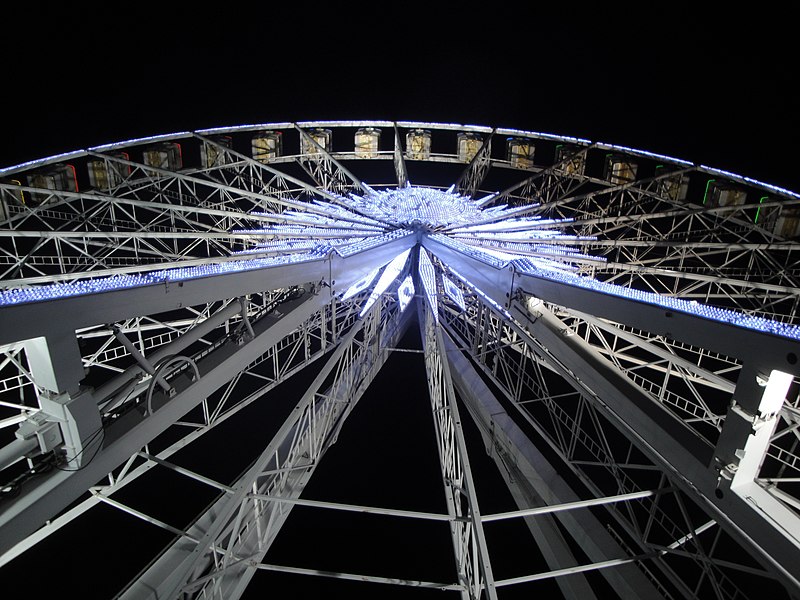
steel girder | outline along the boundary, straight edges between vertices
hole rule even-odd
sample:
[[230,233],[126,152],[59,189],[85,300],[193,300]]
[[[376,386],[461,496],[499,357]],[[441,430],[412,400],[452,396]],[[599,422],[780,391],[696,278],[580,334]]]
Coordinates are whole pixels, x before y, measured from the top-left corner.
[[19,340],[47,335],[54,330],[73,330],[102,323],[108,323],[145,314],[154,314],[210,301],[258,293],[265,289],[276,289],[310,281],[324,283],[332,295],[342,291],[377,265],[386,263],[399,253],[416,243],[416,235],[408,234],[366,251],[358,252],[344,258],[334,251],[327,256],[294,263],[262,266],[257,262],[242,261],[239,268],[230,273],[208,276],[199,275],[182,281],[171,280],[168,272],[158,283],[111,287],[108,291],[97,294],[78,294],[42,302],[22,303],[5,306],[0,316],[3,326],[0,333],[0,344],[14,343]]
[[[287,207],[314,210],[314,206],[302,204],[288,197],[291,190],[299,190],[330,201],[333,196],[302,181],[218,145],[230,159],[217,168],[194,172],[176,172],[109,155],[96,154],[97,158],[129,171],[128,176],[109,191],[76,192],[40,189],[0,182],[0,194],[9,195],[23,193],[44,195],[39,206],[22,206],[6,220],[7,230],[2,232],[20,245],[29,237],[32,243],[2,249],[10,263],[3,277],[9,284],[22,285],[83,277],[88,273],[99,275],[142,271],[180,261],[187,267],[193,260],[200,264],[227,259],[231,248],[251,238],[252,234],[237,234],[234,229],[250,222],[267,221],[267,217],[248,214],[254,210],[268,210],[278,214]],[[44,267],[59,264],[66,271],[59,275],[45,274]]]
[[490,157],[494,131],[492,131],[484,140],[462,174],[456,182],[456,188],[461,194],[475,197],[479,191],[482,183],[491,165]]
[[[753,429],[742,425],[748,421],[774,428],[778,417],[759,413],[760,389],[756,386],[755,373],[769,373],[776,369],[798,376],[798,366],[790,361],[798,343],[687,315],[664,313],[663,309],[638,303],[612,302],[601,294],[523,274],[494,269],[425,237],[422,244],[451,268],[469,280],[494,303],[485,302],[485,313],[494,312],[494,323],[501,327],[511,319],[520,323],[538,360],[562,374],[579,394],[577,414],[568,416],[562,403],[538,402],[549,410],[551,423],[539,426],[558,440],[565,426],[573,439],[592,440],[594,458],[586,463],[612,466],[623,462],[603,448],[605,433],[598,429],[578,434],[583,411],[598,412],[610,421],[638,451],[667,475],[668,479],[745,547],[792,591],[798,588],[797,564],[792,558],[798,550],[798,517],[786,506],[759,493],[759,504],[752,502],[749,495],[736,493],[727,470],[736,471],[736,462],[747,454]],[[602,317],[687,344],[737,358],[742,371],[716,445],[706,441],[627,376],[624,371],[571,331],[541,300]],[[509,397],[522,401],[520,383],[515,374],[533,372],[530,357],[527,366],[506,366],[502,372],[500,362],[487,367],[496,378],[500,372]],[[492,343],[503,339],[498,332],[485,331],[485,320],[472,326],[483,335],[465,342],[477,361]],[[525,400],[547,399],[549,394],[534,383]],[[626,477],[622,468],[616,466],[617,475]],[[764,448],[756,461],[763,460]],[[751,472],[750,483],[758,475]],[[709,568],[700,558],[701,568]]]
[[[0,564],[4,564],[101,502],[109,502],[115,494],[155,467],[161,465],[177,468],[165,461],[195,441],[214,431],[238,413],[257,401],[291,376],[298,373],[323,356],[341,340],[343,333],[351,328],[357,317],[354,307],[331,302],[320,309],[296,330],[274,344],[227,383],[220,393],[203,399],[192,418],[182,417],[180,424],[185,433],[154,456],[140,452],[133,454],[122,467],[108,473],[108,483],[92,486],[91,495],[69,511],[48,522],[33,534],[0,557]],[[193,336],[200,327],[195,325],[178,338],[176,342]],[[244,384],[248,378],[257,380],[260,385],[250,392]],[[234,333],[238,323],[234,320],[222,325]],[[168,342],[156,349],[171,352],[176,348]],[[209,323],[211,317],[200,324]],[[97,394],[103,396],[102,387]]]
[[[628,552],[653,582],[660,595],[671,595],[659,580],[665,578],[673,588],[671,593],[691,598],[698,594],[687,582],[696,574],[688,575],[685,565],[679,574],[642,540],[681,545],[692,539],[695,526],[691,522],[675,521],[668,511],[663,510],[664,496],[671,496],[675,490],[671,481],[665,477],[658,466],[648,460],[627,437],[619,438],[612,421],[605,419],[601,410],[595,408],[583,378],[560,364],[557,357],[519,326],[499,313],[489,304],[481,304],[476,294],[471,300],[475,313],[469,317],[453,314],[448,320],[448,329],[452,330],[459,346],[468,354],[511,403],[515,411],[558,456],[564,465],[597,497],[619,494],[647,494],[637,505],[610,511],[620,527],[608,529],[613,541]],[[565,493],[560,483],[551,479],[543,488],[543,495],[556,498]],[[567,388],[548,375],[552,370],[571,385]],[[722,572],[714,576],[722,578],[734,592],[738,588],[728,582]],[[613,588],[621,595],[625,594],[626,586],[617,584]],[[497,416],[504,430],[508,427],[499,411]],[[605,551],[615,557],[614,546],[605,546]],[[663,572],[658,578],[653,576],[654,570]],[[495,433],[495,439],[506,440],[502,435]],[[593,538],[596,544],[601,537],[595,534]],[[697,568],[706,568],[702,562]]]
[[305,130],[299,126],[294,125],[304,142],[310,150],[298,158],[302,167],[314,180],[321,189],[332,193],[343,194],[357,189],[363,192],[369,189],[335,158]]
[[[485,379],[498,389],[507,414],[538,433],[526,441],[549,444],[594,496],[626,498],[608,510],[616,521],[604,550],[590,559],[620,591],[618,571],[641,569],[661,594],[660,579],[686,598],[704,592],[723,598],[737,594],[726,574],[736,569],[764,578],[777,575],[793,591],[797,573],[784,573],[774,526],[750,539],[758,520],[737,497],[780,502],[761,511],[770,518],[800,504],[790,492],[800,463],[797,407],[786,402],[777,416],[761,411],[762,392],[778,384],[771,368],[796,376],[796,343],[573,288],[509,270],[500,273],[426,239],[425,245],[471,278],[488,297],[463,286],[472,303],[464,315],[445,301],[440,304],[439,318]],[[87,156],[121,176],[111,186],[88,193],[38,189],[3,180],[0,210],[9,233],[0,242],[2,278],[18,286],[183,266],[236,262],[229,250],[253,243],[247,235],[230,230],[245,223],[244,211],[267,210],[271,216],[248,215],[247,220],[276,224],[301,195],[337,204],[336,192],[364,187],[343,163],[354,156],[309,144],[315,151],[274,159],[269,166],[217,142],[214,134],[276,129],[293,130],[306,140],[309,127],[395,127],[395,171],[401,186],[409,180],[400,137],[401,128],[522,136],[528,140],[574,145],[560,160],[518,172],[486,145],[463,175],[473,192],[499,170],[523,179],[485,201],[522,203],[528,214],[569,217],[562,229],[578,236],[567,242],[610,260],[578,262],[581,271],[615,283],[787,320],[797,319],[797,245],[773,231],[774,214],[791,213],[799,202],[791,193],[726,173],[725,179],[769,195],[724,207],[680,199],[681,178],[720,178],[720,172],[645,153],[580,140],[509,130],[409,122],[320,122],[227,128],[123,143],[37,162],[43,167]],[[394,241],[381,259],[365,255],[362,262],[333,255],[314,264],[211,278],[206,281],[160,282],[146,292],[130,290],[58,300],[40,310],[4,307],[2,366],[17,368],[15,376],[0,380],[0,389],[10,391],[75,388],[82,368],[102,369],[108,383],[126,381],[140,398],[149,381],[173,383],[175,392],[190,381],[191,363],[179,363],[173,372],[155,372],[159,357],[191,340],[198,357],[221,356],[220,339],[247,344],[298,284],[327,284],[340,293],[350,268],[363,275],[376,261],[387,261],[407,243]],[[316,308],[293,332],[271,346],[178,423],[193,428],[183,441],[154,455],[142,450],[133,453],[85,503],[118,503],[110,495],[169,455],[331,348],[354,325],[356,308],[333,301]],[[147,142],[192,140],[213,147],[219,159],[200,168],[162,169],[111,154]],[[671,172],[618,185],[591,174],[591,160],[600,152],[621,150],[631,158],[664,159]],[[729,541],[727,530],[771,571],[730,559],[718,547]],[[581,573],[553,536],[551,572],[526,579]],[[127,388],[103,391],[102,418],[108,418],[126,403]],[[500,433],[501,413],[485,419],[507,456],[526,446],[521,437],[516,451]],[[1,404],[24,412],[0,423],[11,426],[35,409],[27,400],[8,401]],[[264,386],[237,402],[238,382],[250,377],[262,380]],[[672,567],[680,559],[693,565],[688,583]],[[288,174],[293,163],[315,179],[315,186]],[[39,196],[40,207],[13,201],[22,194]],[[23,319],[45,344],[21,336]],[[440,371],[460,379],[442,351]],[[44,349],[44,360],[28,366],[26,355]],[[431,161],[458,164],[456,155],[438,154]],[[475,415],[474,398],[462,387],[459,393]],[[599,545],[603,537],[584,522],[583,527]],[[539,489],[554,496],[555,509],[558,482]],[[627,558],[602,559],[627,546]],[[567,390],[554,384],[555,375],[571,383]],[[160,386],[154,388],[153,407],[160,404]],[[64,357],[49,366],[47,356],[57,353]],[[75,338],[91,349],[75,350]]]
[[[456,391],[479,428],[486,448],[494,459],[520,510],[579,501],[579,497],[558,471],[536,447],[531,440],[504,409],[468,359],[462,354],[452,337],[446,333],[443,337]],[[627,553],[590,511],[565,511],[557,515],[561,524],[580,545],[591,561],[595,562],[628,557]],[[552,571],[578,566],[578,561],[549,514],[526,519],[526,523]],[[604,569],[599,571],[622,598],[653,598],[661,596],[653,583],[634,565],[621,565],[613,569]],[[577,572],[574,576],[556,579],[566,598],[593,598],[597,596],[583,575]]]
[[540,170],[536,173],[527,177],[504,190],[497,196],[497,200],[520,199],[516,201],[527,205],[540,206],[544,209],[548,209],[581,187],[588,179],[584,174],[584,168],[586,157],[590,147],[576,147],[564,153],[563,157],[550,166]]
[[[567,158],[504,191],[497,199],[533,203],[531,213],[566,219],[562,227],[577,235],[574,240],[564,242],[580,247],[583,252],[607,257],[607,264],[588,263],[583,267],[586,273],[604,280],[661,294],[697,300],[782,320],[794,319],[798,300],[798,288],[796,244],[785,241],[768,228],[763,215],[759,224],[758,213],[793,210],[800,202],[794,198],[771,200],[766,195],[757,201],[720,206],[711,203],[698,205],[682,198],[680,191],[690,177],[709,177],[702,169],[694,167],[673,168],[653,177],[614,185],[579,173],[565,172]],[[590,148],[582,148],[574,155],[584,160]],[[595,188],[588,192],[576,193],[578,184]]]
[[675,177],[686,177],[699,172],[685,169],[649,179],[601,189],[581,195],[568,196],[542,209],[572,220],[576,234],[583,239],[573,242],[587,252],[607,257],[606,265],[593,264],[587,271],[608,281],[684,298],[694,298],[700,301],[783,319],[795,313],[798,300],[797,253],[796,244],[786,243],[766,228],[753,223],[755,213],[773,208],[789,209],[799,203],[795,200],[747,203],[728,206],[697,205],[664,194],[663,184]]
[[[37,480],[24,496],[8,502],[0,518],[0,529],[3,533],[0,549],[4,552],[37,529],[91,486],[131,457],[150,441],[262,355],[266,349],[288,336],[336,295],[337,285],[345,287],[376,265],[385,264],[402,249],[410,247],[414,236],[407,236],[405,243],[396,241],[344,258],[333,254],[315,263],[263,269],[260,273],[238,273],[146,286],[5,307],[2,314],[2,344],[44,339],[41,373],[53,371],[45,386],[52,393],[70,396],[84,395],[78,388],[84,372],[74,330],[102,323],[112,323],[143,314],[153,314],[222,298],[239,297],[269,289],[305,284],[308,294],[281,305],[281,312],[270,312],[249,326],[249,335],[240,339],[240,346],[215,346],[213,351],[201,356],[197,363],[203,375],[192,379],[185,372],[176,379],[172,398],[157,410],[151,410],[149,396],[145,412],[129,411],[102,428],[101,447],[93,447],[90,462],[76,470],[59,470]],[[120,388],[111,391],[124,396],[135,390],[123,381]],[[83,419],[91,419],[92,410]],[[91,430],[98,430],[99,421]],[[105,398],[95,398],[96,404]]]
[[399,188],[405,187],[409,183],[407,166],[406,166],[401,138],[397,125],[394,123],[394,140],[393,161],[397,182]]
[[419,304],[420,322],[433,418],[438,442],[438,450],[447,505],[452,520],[450,525],[459,583],[463,586],[462,599],[477,600],[483,597],[491,599],[498,598],[479,508],[453,385],[449,362],[446,355],[442,331],[436,316],[427,302],[421,300]]
[[[335,442],[344,422],[384,362],[404,328],[398,307],[379,303],[340,340],[338,346],[285,422],[250,469],[224,492],[217,502],[201,515],[187,531],[122,594],[122,598],[176,598],[189,594],[205,598],[239,599],[293,508],[291,501],[298,498],[328,448]],[[333,378],[329,387],[322,388],[331,374]]]
[[224,385],[245,367],[263,354],[264,348],[275,344],[288,335],[329,299],[322,296],[309,294],[300,300],[292,301],[285,309],[294,308],[285,317],[279,318],[267,316],[262,323],[256,323],[256,336],[243,346],[235,349],[223,346],[197,363],[203,375],[193,381],[187,372],[172,383],[175,394],[170,398],[157,397],[152,409],[143,414],[139,411],[129,411],[103,428],[103,439],[101,448],[92,448],[92,460],[78,469],[58,470],[38,480],[18,499],[7,502],[0,518],[0,529],[3,533],[0,548],[3,552],[37,529],[76,499],[98,481],[122,464],[153,439],[219,388]]

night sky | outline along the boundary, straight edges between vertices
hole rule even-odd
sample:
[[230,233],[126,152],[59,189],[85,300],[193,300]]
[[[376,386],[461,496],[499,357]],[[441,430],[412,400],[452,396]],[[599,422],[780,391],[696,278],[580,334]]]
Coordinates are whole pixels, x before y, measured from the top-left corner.
[[[797,99],[792,93],[797,57],[784,15],[729,14],[725,21],[685,12],[640,17],[635,28],[619,26],[630,15],[612,6],[604,17],[575,23],[568,11],[558,17],[533,12],[473,14],[464,9],[418,12],[396,5],[362,13],[279,9],[205,11],[195,5],[164,14],[160,6],[137,3],[124,12],[105,8],[5,8],[0,48],[4,60],[0,130],[0,168],[58,153],[131,138],[224,125],[314,120],[363,119],[432,121],[506,127],[580,137],[653,151],[734,172],[799,191],[800,175],[796,169]],[[445,508],[435,463],[430,412],[419,389],[410,389],[407,397],[385,391],[403,389],[410,377],[425,380],[420,355],[404,353],[393,360],[353,416],[305,494],[311,498],[444,512]],[[301,543],[277,540],[286,564],[439,581],[450,565],[436,557],[450,551],[447,528],[326,513],[324,522],[309,509],[298,509],[284,532]],[[106,508],[90,523],[80,524],[0,572],[2,580],[53,572],[38,585],[78,593],[87,598],[110,598],[140,567],[133,557],[155,553],[171,536]],[[233,444],[222,451],[254,456],[269,438],[269,427],[252,413],[228,426]],[[473,461],[486,480],[477,490],[485,513],[513,509],[502,482],[484,452],[476,452]],[[538,553],[528,536],[498,527],[487,534],[496,551],[507,556],[510,572],[495,573],[500,578],[523,574],[513,559]],[[324,582],[325,590],[383,598],[443,595],[352,584]],[[321,589],[292,577],[257,574],[248,598],[270,589],[306,585],[308,597]],[[155,498],[174,489],[168,476],[162,484],[128,492],[134,498]],[[247,460],[229,466],[205,463],[220,479],[240,471]],[[185,491],[195,512],[212,499],[201,489]],[[293,384],[280,391],[276,403],[294,399],[303,385]],[[159,517],[179,524],[181,516],[167,512]],[[346,546],[355,553],[348,562],[340,550]],[[546,584],[535,589],[546,597],[553,590]],[[100,535],[113,530],[114,546]],[[203,459],[187,455],[185,465]],[[414,332],[404,341],[414,347]]]
[[350,13],[333,7],[309,20],[302,12],[284,9],[191,11],[155,9],[154,4],[138,3],[136,11],[6,8],[2,53],[5,62],[0,163],[4,166],[47,155],[139,136],[235,124],[338,119],[428,120],[527,129],[631,146],[737,172],[778,185],[800,188],[790,151],[799,126],[794,85],[797,53],[785,15],[727,12],[724,18],[675,11],[643,16],[635,28],[620,26],[620,14],[576,21],[533,12],[478,14],[447,10],[395,15],[393,19],[382,11]]

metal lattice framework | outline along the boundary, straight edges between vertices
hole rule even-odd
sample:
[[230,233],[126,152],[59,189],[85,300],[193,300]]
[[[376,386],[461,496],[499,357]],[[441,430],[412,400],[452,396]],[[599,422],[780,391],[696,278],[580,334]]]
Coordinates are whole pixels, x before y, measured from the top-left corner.
[[[120,592],[122,598],[240,598],[253,578],[266,571],[450,591],[464,598],[502,598],[506,591],[553,579],[565,598],[597,598],[599,578],[621,598],[746,598],[754,588],[782,597],[800,596],[800,317],[800,195],[749,178],[649,152],[576,138],[507,129],[430,123],[365,121],[261,124],[173,134],[91,148],[0,170],[0,563],[10,573],[15,558],[100,506],[111,507],[174,537]],[[302,492],[390,354],[400,349],[423,353],[445,513],[309,499]],[[332,572],[274,561],[269,551],[296,506],[440,523],[451,536],[453,571],[439,581],[353,572]],[[302,393],[264,426],[270,435],[233,475],[185,465],[186,452],[229,433],[225,424],[267,403],[275,388],[302,377]],[[205,490],[206,504],[179,524],[125,496],[163,472],[187,478]],[[485,528],[508,519],[525,524],[544,558],[524,575],[499,579]],[[517,508],[492,515],[481,511],[464,420],[473,421]],[[399,347],[411,326],[419,328],[420,349]]]

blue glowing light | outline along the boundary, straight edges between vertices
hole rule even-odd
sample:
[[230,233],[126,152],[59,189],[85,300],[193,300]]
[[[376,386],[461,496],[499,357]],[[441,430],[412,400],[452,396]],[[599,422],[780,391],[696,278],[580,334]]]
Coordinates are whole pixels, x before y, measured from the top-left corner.
[[449,279],[443,275],[442,280],[445,293],[462,311],[466,310],[465,300],[459,287]]
[[433,265],[426,251],[422,247],[419,250],[418,273],[423,286],[424,292],[436,321],[438,321],[438,311],[435,272]]
[[413,283],[412,276],[408,275],[402,282],[399,287],[397,293],[401,312],[403,312],[414,297],[415,291]]
[[367,289],[372,283],[379,271],[379,268],[375,268],[364,277],[353,284],[345,291],[341,298],[342,301],[346,300]]
[[387,265],[361,311],[359,316],[363,316],[367,311],[380,297],[392,283],[396,280],[398,276],[404,269],[408,257],[412,249],[408,249],[396,257]]
[[600,144],[601,147],[605,149],[617,150],[623,152],[634,154],[680,164],[686,166],[693,166],[692,162],[666,155],[665,155],[619,145],[607,144]]
[[[800,340],[800,327],[764,318],[610,284],[576,274],[581,264],[606,260],[574,250],[566,244],[595,238],[567,234],[571,219],[547,219],[531,214],[537,205],[514,207],[493,203],[501,198],[497,193],[475,199],[458,193],[453,185],[447,190],[410,186],[378,190],[364,185],[361,194],[339,195],[320,191],[328,200],[281,200],[284,212],[254,211],[248,215],[255,227],[232,230],[242,235],[247,247],[230,248],[230,258],[197,266],[165,269],[0,291],[0,306],[14,305],[247,271],[329,258],[334,254],[346,258],[412,235],[416,243],[424,236],[464,256],[478,260],[489,268],[528,274],[709,319]],[[386,266],[362,309],[362,316],[402,274],[411,251],[405,250]],[[420,248],[417,270],[429,305],[437,316],[437,271],[425,250]],[[797,201],[799,194],[729,172],[702,166],[705,171],[747,184],[760,186]],[[384,262],[370,266],[372,272],[345,290],[342,301],[370,289]],[[463,290],[446,276],[442,276],[443,293],[465,311]],[[189,135],[181,133],[168,136],[157,136],[93,148],[95,152]],[[401,310],[405,308],[416,292],[409,274],[398,287]],[[621,146],[604,145],[604,147],[690,166],[686,161]],[[469,281],[450,269],[469,288],[507,314]],[[61,157],[56,156],[13,168],[35,167]]]
[[[288,240],[283,239],[279,240],[259,243],[248,249],[232,252],[231,255],[264,254],[279,254],[297,252],[307,252],[318,248],[322,245],[319,240],[309,239],[290,239]],[[351,240],[344,238],[333,238],[325,240],[325,244],[329,247],[333,248],[339,245],[351,243]]]
[[408,228],[421,227],[433,229],[456,224],[465,224],[473,222],[486,215],[471,199],[454,192],[410,186],[405,188],[377,191],[368,194],[363,197],[353,194],[341,200],[348,207],[362,215],[384,222],[391,226]]
[[142,274],[119,275],[94,279],[7,290],[0,290],[0,306],[12,305],[58,299],[80,295],[93,294],[178,281],[184,281],[218,275],[249,271],[283,265],[319,260],[326,256],[316,251],[295,254],[288,254],[274,257],[212,263],[190,267],[184,267],[154,271]]
[[765,183],[755,179],[747,177],[744,177],[744,180],[749,183],[768,189],[780,194],[790,196],[794,198],[800,198],[800,194],[781,187]]
[[613,296],[629,299],[658,306],[672,310],[744,328],[800,340],[800,326],[789,324],[739,312],[698,303],[677,298],[620,286],[600,281],[593,278],[566,272],[559,269],[543,269],[531,262],[516,260],[512,264],[519,271],[586,289],[597,291]]

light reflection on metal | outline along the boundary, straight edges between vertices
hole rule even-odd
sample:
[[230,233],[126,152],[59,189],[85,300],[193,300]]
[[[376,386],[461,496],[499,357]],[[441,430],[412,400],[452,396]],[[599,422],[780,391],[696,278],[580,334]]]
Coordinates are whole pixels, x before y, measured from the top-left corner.
[[348,299],[363,291],[369,287],[379,272],[379,268],[375,268],[363,278],[351,285],[344,293],[341,298],[343,301]]
[[438,320],[437,295],[436,291],[435,270],[425,250],[421,247],[418,264],[418,273],[423,286],[424,291],[434,316]]
[[665,155],[619,145],[609,144],[600,144],[601,148],[616,150],[624,152],[667,161],[687,166],[691,166],[694,164],[689,161]]
[[403,271],[409,255],[412,249],[407,249],[395,258],[387,265],[361,311],[359,317],[363,316],[397,278],[399,274]]
[[635,300],[694,315],[724,323],[800,340],[800,326],[793,325],[737,311],[701,304],[695,301],[689,301],[603,282],[588,276],[582,276],[572,272],[569,266],[559,262],[532,257],[516,258],[510,260],[499,257],[486,249],[468,245],[444,235],[438,234],[430,236],[436,241],[467,256],[474,258],[497,269],[513,267],[515,271],[566,283],[578,287],[601,292],[608,295]]
[[445,293],[462,311],[466,310],[466,307],[463,295],[460,289],[449,279],[443,275],[442,280]]
[[505,317],[510,318],[511,317],[507,310],[496,302],[487,294],[481,290],[467,278],[451,267],[448,267],[449,272],[456,276],[460,280],[469,288],[479,296],[480,296],[482,300],[494,308]]
[[[539,269],[535,267],[519,270],[556,281],[561,281],[578,287],[598,291],[609,295],[651,304],[716,321],[793,339],[800,340],[800,326],[780,322],[753,315],[685,300],[603,282],[589,277],[554,269]],[[522,265],[520,260],[513,261],[515,266]]]
[[413,298],[415,293],[412,276],[408,275],[401,283],[397,291],[398,299],[401,312],[405,310]]

